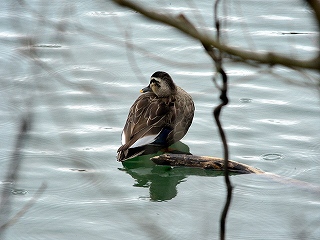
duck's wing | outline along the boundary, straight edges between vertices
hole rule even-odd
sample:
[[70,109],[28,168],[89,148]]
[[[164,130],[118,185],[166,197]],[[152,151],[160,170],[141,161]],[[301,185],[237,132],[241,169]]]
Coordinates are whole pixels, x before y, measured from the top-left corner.
[[194,108],[194,103],[191,96],[186,92],[182,89],[178,87],[178,92],[175,103],[174,107],[175,107],[176,118],[174,124],[173,130],[168,136],[168,140],[167,140],[170,145],[180,140],[184,137],[188,130],[192,122],[194,116],[195,106]]
[[166,104],[156,97],[156,95],[152,93],[144,93],[136,100],[130,109],[127,120],[122,133],[122,146],[118,150],[118,160],[122,161],[128,158],[131,158],[133,156],[129,156],[129,149],[135,148],[140,149],[139,153],[135,153],[135,155],[140,155],[143,151],[143,146],[147,145],[154,142],[157,137],[161,132],[166,125],[169,128],[175,117],[170,109],[170,105]]

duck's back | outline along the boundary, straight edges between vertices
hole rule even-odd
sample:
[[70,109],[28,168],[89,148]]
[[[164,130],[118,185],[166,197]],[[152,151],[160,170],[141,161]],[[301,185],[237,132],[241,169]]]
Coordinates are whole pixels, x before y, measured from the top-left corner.
[[194,108],[194,103],[191,96],[185,91],[181,88],[177,86],[177,91],[175,105],[176,116],[175,121],[173,124],[173,132],[169,137],[170,145],[182,139],[187,132],[192,122],[194,116],[195,106]]
[[190,95],[178,86],[177,91],[175,95],[168,98],[159,98],[152,92],[141,94],[131,107],[128,116],[122,135],[122,145],[118,150],[118,160],[121,161],[131,157],[130,155],[139,155],[144,153],[144,147],[149,145],[168,146],[182,139],[187,132],[192,122],[194,114],[194,104]]

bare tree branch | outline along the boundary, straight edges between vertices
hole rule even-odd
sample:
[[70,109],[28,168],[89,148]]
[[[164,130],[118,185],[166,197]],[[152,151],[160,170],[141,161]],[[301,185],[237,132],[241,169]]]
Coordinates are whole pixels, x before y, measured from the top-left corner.
[[[222,64],[221,53],[217,54],[215,53],[213,48],[209,46],[204,46],[204,47],[211,58],[212,58],[216,65],[217,72],[221,75],[222,79],[222,87],[219,88],[221,92],[220,97],[222,102],[214,109],[213,113],[219,132],[223,144],[224,156],[224,176],[227,189],[227,196],[225,204],[220,220],[220,239],[223,240],[225,239],[226,225],[226,219],[229,208],[232,198],[232,190],[233,188],[229,176],[229,171],[228,167],[229,163],[229,151],[226,137],[220,121],[220,114],[223,107],[228,104],[228,99],[227,94],[228,86],[227,75],[223,69]],[[216,27],[219,31],[219,22],[216,18]],[[218,36],[219,38],[219,33]]]
[[12,188],[11,185],[14,185],[17,179],[21,163],[21,150],[26,139],[28,130],[29,130],[31,123],[31,119],[29,114],[27,118],[22,119],[21,124],[16,141],[12,157],[11,156],[9,167],[7,171],[7,175],[6,175],[4,187],[1,193],[0,206],[0,240],[8,221],[11,208],[11,192]]
[[[219,87],[214,77],[214,82],[221,92],[220,96],[221,102],[214,110],[213,113],[221,138],[223,144],[224,154],[224,174],[227,191],[227,196],[225,205],[220,218],[220,239],[224,240],[226,231],[226,219],[232,198],[232,192],[233,188],[229,176],[228,162],[229,164],[229,151],[226,137],[220,121],[220,114],[224,106],[228,104],[227,89],[228,91],[228,80],[227,75],[222,66],[222,58],[226,57],[247,63],[267,64],[272,66],[275,65],[280,65],[296,69],[311,69],[320,71],[320,52],[318,51],[315,57],[307,60],[292,58],[273,52],[269,52],[261,53],[261,52],[245,50],[224,44],[220,41],[220,24],[217,12],[219,0],[216,0],[214,7],[214,18],[217,36],[212,36],[210,32],[203,31],[187,19],[183,14],[175,15],[150,10],[131,1],[125,0],[112,0],[119,5],[127,7],[155,21],[157,21],[173,27],[189,36],[199,40],[208,54],[215,63],[216,71],[222,78],[222,83]],[[320,15],[319,4],[318,0],[306,0],[315,13],[315,16],[319,24]]]
[[320,29],[320,4],[319,0],[306,0],[306,1],[313,10],[314,10],[315,14],[318,24],[318,25]]
[[30,208],[34,205],[43,193],[47,187],[47,185],[44,181],[42,184],[34,195],[25,205],[22,209],[18,212],[10,219],[7,222],[0,226],[0,233],[1,233],[7,228],[10,226],[14,225]]
[[215,108],[213,113],[221,138],[223,144],[224,154],[224,176],[227,189],[227,196],[225,204],[220,220],[220,239],[223,240],[225,239],[226,225],[226,219],[229,208],[231,203],[232,197],[232,188],[233,190],[229,176],[228,162],[229,160],[229,153],[227,141],[225,134],[220,121],[220,114],[223,107],[228,104],[227,89],[227,76],[223,69],[221,67],[220,69],[220,73],[222,77],[223,82],[223,86],[222,86],[220,98],[222,103]]
[[320,1],[318,0],[306,0],[306,1],[309,5],[311,9],[313,9],[315,16],[315,17],[317,21],[319,33],[318,36],[319,41],[318,42],[318,49],[319,47],[318,51],[319,59],[320,57]]
[[[206,45],[206,43],[202,42],[203,45],[208,54],[212,59],[214,61],[217,73],[221,74],[222,81],[222,85],[223,86],[219,87],[221,93],[220,96],[221,103],[214,109],[213,113],[219,132],[223,144],[224,158],[224,175],[227,191],[227,196],[226,200],[225,205],[221,214],[220,221],[220,239],[223,240],[225,239],[226,231],[226,219],[229,208],[231,203],[232,197],[232,192],[233,188],[229,176],[229,150],[226,137],[220,121],[220,114],[223,107],[228,104],[229,101],[227,96],[228,84],[228,80],[227,75],[224,70],[222,66],[222,52],[219,48],[215,53],[213,45]],[[221,24],[218,15],[218,6],[220,1],[216,0],[214,6],[214,20],[217,36],[217,41],[220,45],[220,40],[221,36],[220,27]],[[216,81],[214,78],[214,82],[216,85]]]
[[[312,69],[320,71],[320,57],[319,53],[315,58],[307,60],[303,60],[295,59],[271,52],[264,53],[256,52],[249,51],[223,44],[219,42],[214,38],[206,32],[202,32],[195,27],[188,21],[186,22],[186,18],[182,15],[174,16],[169,14],[165,14],[150,10],[147,9],[137,4],[132,1],[124,0],[112,0],[119,5],[127,7],[140,13],[150,19],[167,24],[175,28],[207,45],[210,45],[219,50],[233,56],[240,58],[245,61],[249,60],[254,61],[265,64],[276,65],[281,65],[289,67],[295,67],[308,69]],[[319,4],[316,0],[308,0],[308,2],[312,2],[315,6],[313,9],[318,8]],[[190,27],[190,23],[193,26],[193,27]]]

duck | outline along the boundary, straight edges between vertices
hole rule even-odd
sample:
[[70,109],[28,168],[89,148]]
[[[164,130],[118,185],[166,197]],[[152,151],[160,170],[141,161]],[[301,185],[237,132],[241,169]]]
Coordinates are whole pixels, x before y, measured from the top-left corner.
[[157,71],[150,76],[150,81],[148,86],[140,90],[141,94],[136,100],[131,107],[121,135],[121,145],[117,151],[117,160],[122,162],[138,156],[154,153],[166,148],[182,139],[186,134],[193,121],[195,107],[192,97],[184,90],[175,84],[168,73],[161,71]]

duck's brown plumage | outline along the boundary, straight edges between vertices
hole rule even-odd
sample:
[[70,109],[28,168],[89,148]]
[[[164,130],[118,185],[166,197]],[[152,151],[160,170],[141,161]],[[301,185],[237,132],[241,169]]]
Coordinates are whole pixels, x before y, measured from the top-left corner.
[[[194,104],[190,95],[182,89],[174,84],[169,74],[162,72],[156,72],[151,76],[150,85],[146,88],[148,92],[141,94],[131,107],[123,131],[123,144],[118,150],[118,161],[122,161],[143,154],[154,153],[163,147],[167,147],[183,138],[191,125],[194,114]],[[148,139],[148,144],[144,145],[138,144],[141,139]],[[151,141],[156,136],[160,134],[158,141]]]

